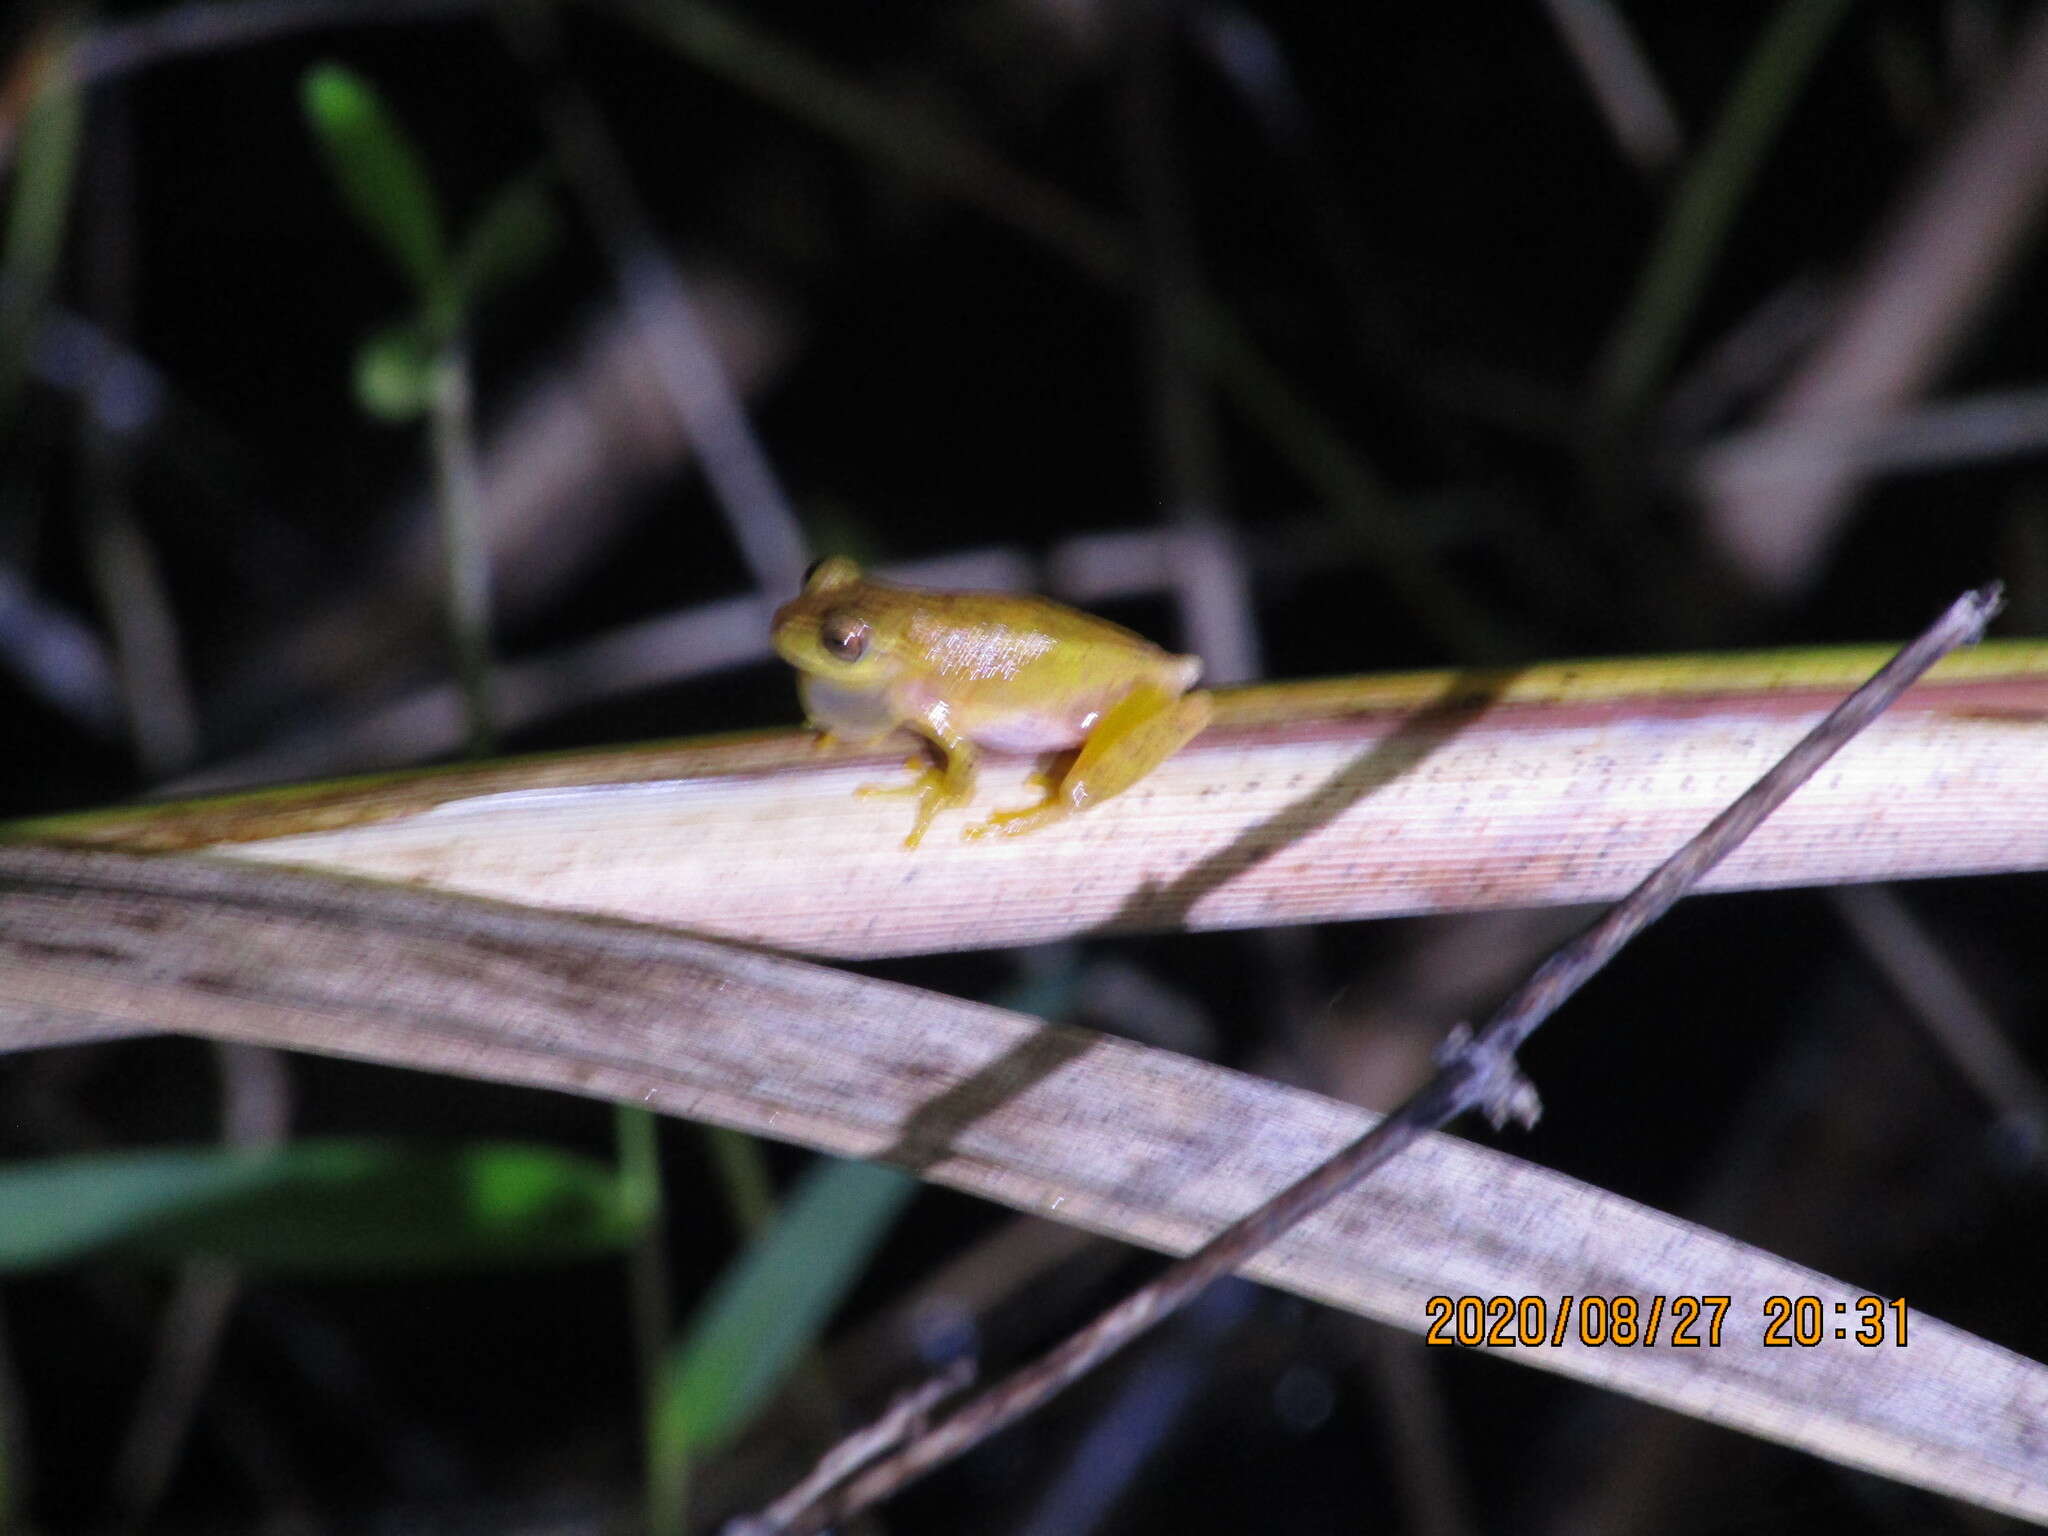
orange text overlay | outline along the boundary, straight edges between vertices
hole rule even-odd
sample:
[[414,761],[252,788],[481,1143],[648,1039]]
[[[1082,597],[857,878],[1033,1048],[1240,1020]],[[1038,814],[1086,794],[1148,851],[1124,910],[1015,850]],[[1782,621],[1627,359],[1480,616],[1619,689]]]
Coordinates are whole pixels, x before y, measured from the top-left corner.
[[1907,1308],[1903,1299],[1863,1296],[1838,1302],[1812,1295],[1765,1297],[1760,1309],[1737,1309],[1728,1295],[1507,1297],[1435,1295],[1426,1301],[1426,1344],[1492,1348],[1586,1346],[1699,1348],[1721,1346],[1727,1327],[1753,1328],[1765,1347],[1808,1348],[1831,1342],[1902,1347],[1907,1343]]

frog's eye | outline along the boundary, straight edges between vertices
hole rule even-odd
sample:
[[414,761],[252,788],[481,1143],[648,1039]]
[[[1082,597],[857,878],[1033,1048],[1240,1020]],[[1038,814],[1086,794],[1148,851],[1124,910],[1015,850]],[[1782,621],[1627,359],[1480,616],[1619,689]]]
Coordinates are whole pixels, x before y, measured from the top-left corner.
[[820,622],[819,640],[822,647],[828,654],[840,660],[850,662],[858,660],[867,649],[870,633],[869,624],[851,614],[836,612],[826,614]]

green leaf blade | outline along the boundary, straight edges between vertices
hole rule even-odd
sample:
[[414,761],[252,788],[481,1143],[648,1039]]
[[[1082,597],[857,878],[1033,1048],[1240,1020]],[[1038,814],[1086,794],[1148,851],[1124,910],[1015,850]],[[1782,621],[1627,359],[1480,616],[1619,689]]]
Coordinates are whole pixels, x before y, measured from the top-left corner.
[[107,1252],[163,1262],[210,1256],[256,1271],[349,1274],[514,1267],[570,1261],[618,1251],[640,1230],[605,1163],[541,1146],[493,1143],[432,1147],[394,1141],[335,1138],[303,1141],[272,1152],[198,1148],[96,1154],[0,1167],[0,1273],[41,1269]]
[[540,266],[560,237],[560,224],[545,174],[537,173],[516,179],[501,189],[468,229],[454,258],[452,286],[456,306],[468,314]]
[[382,246],[412,286],[424,310],[438,307],[453,280],[441,207],[417,150],[371,83],[339,64],[325,63],[308,70],[302,81],[302,98],[307,119],[334,182],[359,224]]
[[58,271],[76,191],[79,151],[85,119],[84,90],[69,78],[68,41],[53,28],[44,48],[43,79],[23,118],[0,236],[0,265],[11,281],[0,285],[0,432],[11,427],[35,334]]
[[791,1194],[772,1226],[725,1272],[664,1364],[654,1402],[656,1454],[681,1460],[708,1454],[728,1442],[760,1409],[821,1331],[917,1184],[900,1173],[871,1164],[830,1161],[808,1173]]

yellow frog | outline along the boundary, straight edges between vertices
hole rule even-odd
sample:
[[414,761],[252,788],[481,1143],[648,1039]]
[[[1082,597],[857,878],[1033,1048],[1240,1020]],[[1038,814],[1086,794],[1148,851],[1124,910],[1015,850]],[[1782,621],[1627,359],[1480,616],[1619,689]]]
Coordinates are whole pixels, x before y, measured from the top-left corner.
[[1026,832],[1063,818],[1134,785],[1200,731],[1212,715],[1209,694],[1189,691],[1201,671],[1199,658],[1169,654],[1127,630],[1041,597],[927,590],[868,580],[851,560],[830,557],[811,568],[803,594],[775,612],[774,646],[800,673],[799,692],[808,720],[829,741],[876,742],[900,725],[922,735],[938,749],[940,765],[923,765],[911,786],[881,792],[917,794],[919,811],[904,847],[915,848],[938,813],[970,801],[979,747],[1032,753],[1079,748],[1063,774],[1046,781],[1047,797],[1036,806],[994,815],[964,832],[967,837]]

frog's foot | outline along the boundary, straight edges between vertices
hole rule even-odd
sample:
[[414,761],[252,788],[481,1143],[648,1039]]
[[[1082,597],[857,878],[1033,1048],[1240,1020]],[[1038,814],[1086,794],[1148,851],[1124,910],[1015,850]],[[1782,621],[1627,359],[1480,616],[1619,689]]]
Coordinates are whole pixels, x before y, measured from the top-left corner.
[[854,793],[862,798],[895,798],[908,795],[918,797],[918,807],[913,827],[903,844],[906,850],[918,847],[934,819],[942,811],[964,803],[968,797],[960,792],[951,775],[919,754],[906,759],[905,768],[915,775],[909,784],[872,784],[860,786]]
[[908,795],[924,795],[934,787],[943,785],[944,771],[920,754],[912,754],[904,763],[905,770],[914,776],[909,784],[867,784],[859,786],[855,792],[857,796],[865,798],[893,798]]
[[962,839],[975,840],[1019,835],[1065,818],[1079,808],[1061,794],[1063,774],[1039,770],[1030,775],[1029,782],[1043,793],[1041,800],[1036,804],[1016,810],[992,813],[987,819],[963,829]]

